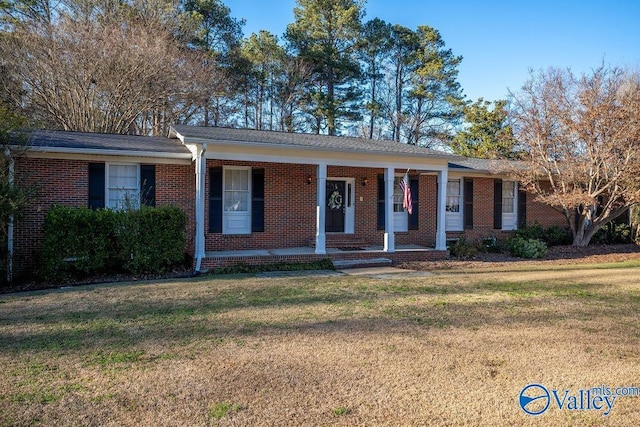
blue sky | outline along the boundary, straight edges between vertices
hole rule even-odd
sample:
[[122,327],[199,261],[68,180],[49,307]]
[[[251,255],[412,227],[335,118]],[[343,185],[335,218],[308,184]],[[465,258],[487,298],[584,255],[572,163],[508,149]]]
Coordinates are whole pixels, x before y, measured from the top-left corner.
[[[453,0],[369,0],[365,6],[367,20],[377,17],[393,24],[398,24],[414,29],[419,25],[428,25],[439,30],[444,41],[454,54],[464,56],[459,71],[459,80],[468,98],[474,100],[480,97],[491,100],[506,98],[509,89],[517,91],[529,77],[529,69],[540,70],[551,66],[569,68],[578,73],[587,72],[602,64],[640,68],[640,0],[541,0],[533,1],[519,0],[503,1],[495,0],[475,1]],[[293,10],[296,0],[222,0],[230,8],[232,17],[247,19],[243,29],[245,37],[263,28],[281,37],[289,23],[293,22]]]

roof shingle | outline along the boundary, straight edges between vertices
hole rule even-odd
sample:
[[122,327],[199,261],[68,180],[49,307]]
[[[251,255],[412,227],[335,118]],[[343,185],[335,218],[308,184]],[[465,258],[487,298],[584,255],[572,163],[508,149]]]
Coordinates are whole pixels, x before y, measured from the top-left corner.
[[162,137],[153,137],[130,135],[107,134],[48,130],[38,130],[31,133],[28,143],[31,148],[53,149],[98,150],[107,150],[128,152],[132,154],[136,152],[176,154],[176,155],[189,154],[189,150],[179,141]]
[[187,139],[207,139],[216,141],[261,144],[268,144],[336,151],[358,151],[430,157],[458,158],[459,157],[442,151],[434,150],[389,140],[372,140],[363,138],[296,133],[247,129],[239,129],[215,127],[202,127],[183,125],[173,125],[174,131]]

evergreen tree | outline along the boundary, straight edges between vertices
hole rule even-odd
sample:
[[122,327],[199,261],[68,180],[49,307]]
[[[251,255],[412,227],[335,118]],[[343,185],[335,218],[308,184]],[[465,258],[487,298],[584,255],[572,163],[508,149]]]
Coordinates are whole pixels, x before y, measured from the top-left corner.
[[294,9],[295,22],[287,27],[286,37],[292,49],[302,58],[313,67],[313,74],[308,96],[308,112],[314,119],[313,128],[318,134],[324,126],[329,135],[335,135],[344,120],[353,120],[359,118],[359,87],[357,83],[360,73],[360,68],[355,56],[357,43],[360,36],[363,11],[361,2],[354,0],[297,0],[297,5]]
[[499,100],[492,103],[481,98],[469,105],[465,105],[462,109],[464,116],[465,127],[455,135],[450,145],[454,153],[469,157],[496,159],[504,158],[511,159],[517,158],[518,154],[515,150],[515,141],[512,128],[508,121],[508,112],[506,108],[507,102],[503,100]]
[[384,74],[383,75],[385,60],[391,51],[392,45],[391,31],[392,26],[380,19],[374,18],[363,26],[362,40],[360,44],[359,49],[361,59],[364,64],[364,82],[369,91],[368,99],[364,109],[369,113],[369,127],[367,135],[369,139],[373,138],[375,125],[377,120],[381,115],[382,105],[379,99],[379,86]]

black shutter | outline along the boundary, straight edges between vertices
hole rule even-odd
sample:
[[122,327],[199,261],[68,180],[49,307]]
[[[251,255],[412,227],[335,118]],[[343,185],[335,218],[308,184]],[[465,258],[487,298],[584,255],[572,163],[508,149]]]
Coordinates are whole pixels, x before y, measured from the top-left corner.
[[419,230],[419,177],[410,178],[410,184],[412,204],[412,214],[409,215],[409,230]]
[[385,183],[383,174],[379,174],[377,178],[378,188],[378,198],[377,221],[377,230],[385,230]]
[[465,178],[463,186],[463,217],[464,229],[467,230],[473,229],[473,198],[474,184],[473,179],[469,178]]
[[155,165],[140,165],[140,197],[141,205],[145,206],[154,207],[156,203],[155,198],[156,191],[155,174]]
[[89,163],[88,168],[88,207],[94,210],[106,207],[105,206],[105,163]]
[[252,232],[264,232],[264,196],[265,174],[265,170],[261,168],[260,169],[252,169]]
[[495,179],[494,182],[494,229],[502,229],[502,179]]
[[518,228],[522,228],[526,227],[527,220],[526,217],[526,206],[527,204],[526,199],[527,195],[526,191],[520,190],[518,192],[518,210],[517,215],[518,219],[517,220]]
[[209,212],[209,232],[214,233],[222,233],[223,212],[222,208],[223,186],[223,171],[222,167],[214,167],[209,169],[210,183]]

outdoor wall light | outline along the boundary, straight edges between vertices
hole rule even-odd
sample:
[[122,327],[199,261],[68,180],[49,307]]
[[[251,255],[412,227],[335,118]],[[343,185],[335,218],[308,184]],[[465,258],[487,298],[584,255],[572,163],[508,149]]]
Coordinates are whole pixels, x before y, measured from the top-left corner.
[[363,187],[367,185],[368,183],[368,178],[364,177],[363,179],[362,177],[362,185]]
[[309,186],[312,182],[312,177],[310,174],[307,178],[307,183]]

